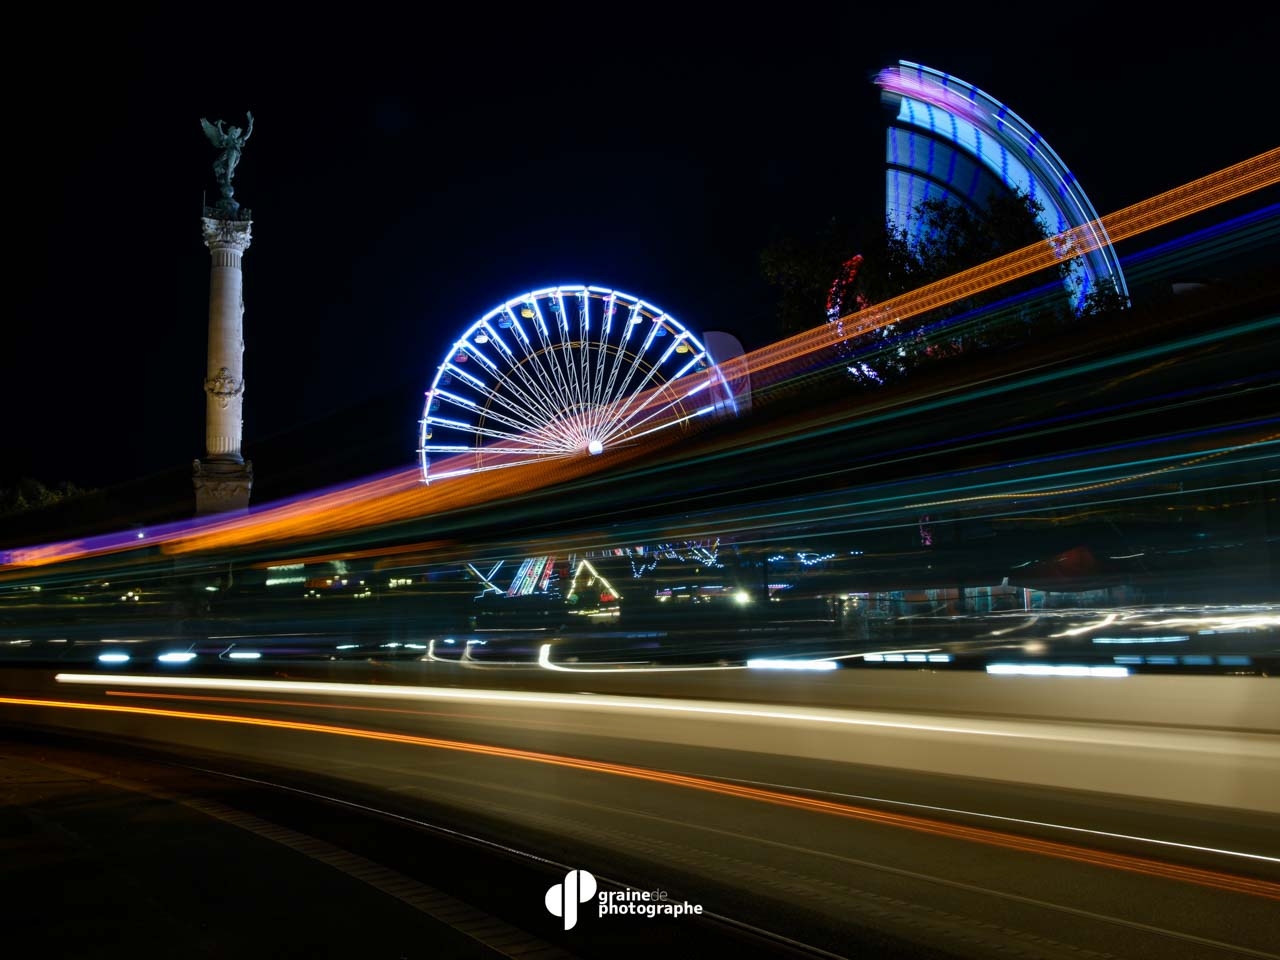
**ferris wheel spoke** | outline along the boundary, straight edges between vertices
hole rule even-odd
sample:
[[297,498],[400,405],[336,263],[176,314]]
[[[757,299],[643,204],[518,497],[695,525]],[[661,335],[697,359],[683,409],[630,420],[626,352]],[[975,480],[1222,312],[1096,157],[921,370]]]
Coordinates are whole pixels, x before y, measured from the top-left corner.
[[727,405],[719,395],[729,389],[723,381],[696,374],[708,369],[708,353],[695,336],[667,313],[643,301],[610,288],[574,284],[536,290],[502,303],[471,325],[437,369],[420,422],[419,454],[425,481],[524,464],[604,452],[606,446],[629,443]]
[[[595,366],[592,390],[592,406],[594,413],[592,417],[591,428],[593,435],[600,433],[606,417],[608,391],[616,380],[616,372],[618,365],[618,352],[610,349],[609,338],[612,333],[614,314],[616,310],[616,293],[611,290],[603,305],[599,339],[596,345],[597,362]],[[606,388],[606,368],[610,374]]]
[[534,299],[533,305],[538,321],[537,329],[542,347],[541,351],[531,355],[532,367],[547,383],[552,397],[565,398],[568,394],[567,381],[563,373],[561,359],[557,350],[553,346],[547,325],[539,303]]
[[[507,363],[509,370],[514,371],[524,389],[516,385],[516,380],[495,369],[495,374],[510,390],[518,395],[532,407],[540,407],[545,412],[555,410],[554,391],[548,391],[545,384],[539,382],[529,375],[521,360],[500,334],[493,338],[497,348]],[[525,360],[535,355],[527,333],[517,317],[512,313],[509,304],[503,308],[509,327],[516,331],[515,339]],[[524,390],[530,391],[527,395]]]
[[527,457],[544,460],[549,459],[560,459],[574,455],[557,446],[542,446],[532,445],[505,447],[497,445],[483,447],[483,455],[497,454]]
[[700,408],[686,412],[679,416],[665,419],[643,430],[636,430],[628,434],[628,440],[633,441],[687,422],[712,413],[719,409],[719,404],[709,404]]
[[[681,341],[681,336],[676,337],[672,344],[668,346],[657,362],[649,367],[640,383],[633,388],[630,387],[631,374],[636,370],[634,364],[623,387],[623,394],[620,399],[622,403],[615,410],[613,416],[619,421],[625,420],[630,410],[647,392],[657,373],[675,351]],[[644,342],[648,348],[657,336],[658,324],[663,322],[659,319]]]
[[620,438],[634,439],[651,431],[641,429],[663,413],[661,409],[651,409],[647,403],[639,406],[632,410],[628,416],[621,416],[611,421],[608,441],[615,442]]
[[574,349],[575,345],[569,314],[569,309],[565,302],[564,291],[560,290],[557,295],[556,302],[558,308],[556,315],[561,338],[560,351],[564,362],[566,382],[569,386],[569,400],[575,408],[580,409],[582,402],[581,387]]
[[[524,327],[510,310],[510,303],[503,308],[516,334],[515,339],[520,349],[519,357],[500,336],[496,338],[499,351],[508,365],[508,373],[494,368],[494,374],[506,392],[514,395],[516,401],[529,407],[529,415],[537,424],[552,419],[561,407],[561,390],[554,378],[549,376],[538,359],[540,355],[550,349],[544,323],[535,304],[527,303],[521,311],[528,310],[532,319],[537,319],[537,329],[542,346],[541,351],[533,345]],[[529,375],[530,367],[537,376]]]
[[442,479],[517,467],[527,466],[531,463],[550,461],[563,459],[564,455],[560,455],[543,457],[532,459],[513,460],[495,463],[484,463],[451,469],[433,475],[433,479]]
[[[659,319],[654,317],[651,328],[643,338],[643,343],[637,351],[626,353],[631,361],[627,367],[621,383],[617,385],[616,392],[610,389],[610,400],[606,422],[615,422],[622,417],[619,409],[625,409],[628,400],[641,390],[643,386],[632,389],[631,382],[637,372],[645,368],[644,355],[651,346],[657,335]],[[633,317],[630,327],[639,326],[643,321]],[[631,332],[629,328],[628,340]]]
[[[473,379],[469,382],[480,387],[484,396],[490,398],[504,408],[517,420],[526,424],[527,429],[534,429],[552,407],[541,397],[526,392],[522,385],[511,379],[497,363],[485,357],[484,362],[486,370],[494,379],[495,384],[482,384]],[[510,362],[511,353],[494,330],[488,342],[496,344],[496,349]]]
[[[575,409],[581,411],[585,406],[585,397],[580,359],[585,359],[587,354],[584,344],[581,349],[577,349],[580,345],[575,337],[569,315],[569,308],[564,299],[563,290],[559,299],[563,356],[565,364],[567,381],[570,385],[570,398]],[[581,330],[582,320],[579,316],[578,326]]]
[[455,408],[471,411],[504,424],[519,432],[527,431],[530,427],[530,422],[526,420],[522,421],[515,420],[491,410],[486,410],[477,402],[441,389],[436,389],[435,395]]
[[641,305],[638,301],[631,304],[628,315],[622,330],[622,338],[618,347],[613,353],[608,382],[603,392],[602,411],[598,419],[600,423],[607,423],[609,418],[609,411],[613,405],[614,391],[618,374],[622,366],[622,359],[626,355],[631,336],[640,321],[637,315],[640,310]]
[[550,302],[550,307],[552,311],[553,327],[557,339],[555,348],[550,349],[549,357],[556,362],[556,371],[562,373],[561,386],[563,396],[572,402],[575,398],[572,377],[574,367],[572,361],[572,340],[569,331],[562,290],[558,289]]
[[[489,415],[524,430],[538,430],[554,413],[554,407],[540,398],[531,396],[516,382],[501,371],[496,371],[495,382],[486,395]],[[505,414],[497,412],[499,407]]]
[[478,424],[471,428],[471,432],[475,435],[502,441],[507,441],[519,444],[537,444],[546,442],[543,436],[538,434],[529,432],[504,430],[485,424]]
[[493,402],[507,408],[519,411],[520,419],[528,424],[526,429],[535,431],[544,429],[546,424],[553,422],[559,409],[551,403],[540,400],[526,401],[522,407],[520,398],[526,395],[512,379],[504,376],[499,380],[499,384],[506,392],[495,391],[492,395]]
[[[696,369],[706,354],[703,350],[685,364],[674,377],[655,390],[635,412],[630,422],[630,429],[634,430],[659,418],[674,408],[683,410],[687,401],[715,384],[710,377],[695,378],[686,376]],[[664,421],[660,426],[670,423],[687,421],[689,417],[682,416]],[[712,403],[698,411],[702,413],[714,409],[716,405]],[[633,435],[642,435],[653,432],[652,428]],[[664,395],[670,398],[663,402]]]
[[[611,437],[616,434],[616,425],[619,419],[619,410],[625,401],[629,383],[644,364],[641,356],[629,352],[616,354],[611,365],[609,383],[603,395],[596,418],[596,430]],[[625,370],[619,383],[619,373]]]
[[591,346],[590,319],[590,303],[588,293],[584,288],[579,298],[579,331],[578,338],[580,346],[580,390],[581,406],[584,411],[593,410],[592,372],[591,357],[594,352],[598,364],[602,358],[598,350],[593,350]]
[[[485,454],[498,452],[543,455],[566,455],[564,446],[533,435],[504,432],[483,427],[475,429],[474,433],[485,437],[493,441],[482,448]],[[420,448],[420,452],[444,454],[474,453],[481,449],[469,443],[427,443]]]
[[[684,422],[690,418],[683,416],[667,417],[668,410],[682,411],[690,399],[713,385],[713,381],[704,377],[686,377],[688,373],[696,370],[706,354],[703,350],[682,367],[677,377],[667,381],[657,388],[633,395],[631,406],[624,410],[619,410],[615,426],[617,433],[632,437],[644,435],[653,432],[653,428],[643,430],[639,428],[658,420],[660,426]],[[687,389],[682,388],[686,381],[689,385]],[[708,409],[714,409],[716,405],[712,403]]]
[[488,386],[484,381],[462,369],[451,362],[447,362],[443,367],[445,374],[452,377],[463,381],[470,385],[477,390],[487,390]]
[[[554,377],[559,397],[565,398],[570,396],[570,390],[567,372],[569,365],[564,356],[563,340],[558,341],[561,346],[560,350],[555,347],[550,339],[551,332],[547,330],[547,338],[544,342],[545,355],[549,361],[548,365]],[[557,336],[563,336],[560,326],[563,310],[560,294],[557,290],[551,302],[551,308],[553,312],[553,324]]]
[[[500,336],[493,339],[514,376],[495,368],[493,373],[504,392],[513,398],[509,401],[504,394],[504,402],[513,402],[524,405],[534,426],[553,417],[560,405],[554,398],[554,386],[530,376],[523,362]],[[510,316],[513,328],[518,330],[517,339],[525,359],[534,357],[526,334],[515,318]]]

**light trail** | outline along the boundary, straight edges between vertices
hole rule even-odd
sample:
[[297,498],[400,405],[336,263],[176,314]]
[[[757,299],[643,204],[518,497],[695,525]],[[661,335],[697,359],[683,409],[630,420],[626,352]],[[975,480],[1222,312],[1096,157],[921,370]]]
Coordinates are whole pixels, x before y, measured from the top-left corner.
[[398,546],[387,546],[358,550],[348,550],[323,554],[276,559],[250,564],[250,569],[269,569],[291,564],[303,565],[373,558],[386,558],[397,557],[408,563],[430,557],[430,551],[455,545],[453,541],[441,540],[433,540]]
[[953,734],[1052,740],[1061,738],[1002,730],[864,719],[839,715],[833,711],[783,711],[709,704],[702,705],[678,700],[664,700],[602,695],[570,696],[533,692],[464,689],[451,687],[423,687],[352,683],[128,675],[70,674],[55,675],[57,682],[77,684],[232,690],[249,692],[306,693],[322,695],[414,699],[434,699],[472,702],[671,712],[715,716],[773,720],[787,720]]
[[550,659],[551,644],[543,644],[540,648],[537,664],[546,670],[574,673],[604,673],[608,674],[631,673],[686,672],[736,670],[744,670],[749,668],[744,664],[663,667],[655,666],[629,666],[623,665],[603,667],[568,667],[552,663]]
[[[1014,391],[1077,380],[1083,376],[1125,366],[1144,359],[1167,358],[1177,352],[1198,351],[1225,338],[1265,332],[1280,325],[1280,315],[1229,329],[1216,329],[1197,336],[1097,360],[1048,370],[1034,368],[1013,379],[996,377],[970,384],[962,394],[949,390],[904,402],[873,402],[862,406],[852,415],[844,411],[799,423],[789,422],[755,431],[703,451],[699,459],[707,463],[748,444],[757,451],[803,439],[821,442],[825,434],[835,429],[883,427],[907,416],[945,410],[964,402],[987,399],[996,402]],[[1273,417],[1259,422],[1217,427],[1213,430],[1163,436],[1134,442],[1139,446],[1191,439],[1275,423]],[[1067,451],[1022,462],[1018,466],[1102,453],[1135,445],[1131,444]],[[872,461],[879,466],[911,462],[919,457],[908,451],[892,451],[891,458]],[[1069,427],[1060,424],[1018,434],[1026,438],[1062,432]],[[813,475],[819,477],[838,475],[848,467]],[[953,449],[973,449],[984,444],[967,444]],[[856,462],[859,467],[870,465],[868,457]],[[1093,417],[1098,411],[1088,411],[1082,416]],[[1137,416],[1147,416],[1151,411],[1138,411]],[[1238,390],[1238,385],[1216,388]],[[941,441],[926,446],[941,446]],[[1201,449],[1194,453],[1214,452]]]
[[[752,543],[745,535],[763,530],[776,539],[786,530],[822,524],[827,535],[866,533],[870,531],[918,524],[918,511],[956,504],[991,505],[982,513],[970,513],[970,519],[1006,519],[1027,516],[1043,509],[1044,496],[1088,493],[1094,496],[1083,503],[1094,507],[1180,495],[1181,491],[1124,496],[1122,486],[1149,474],[1164,473],[1164,468],[1156,471],[1144,471],[1113,480],[1045,491],[1021,488],[1000,493],[918,500],[918,494],[892,492],[893,483],[888,489],[872,488],[853,499],[818,503],[812,506],[794,506],[791,500],[755,504],[749,511],[734,513],[725,510],[715,514],[715,521],[700,517],[701,526],[667,526],[649,536],[650,540],[662,536],[694,539],[709,536],[731,526],[739,544]],[[1204,469],[1222,455],[1258,451],[1250,460],[1261,460],[1276,440],[1253,441],[1225,450],[1180,461],[1167,468],[1173,474]],[[1232,484],[1224,484],[1195,488],[1200,493],[1264,485],[1266,480],[1254,480]],[[959,491],[1010,485],[1013,481],[1004,479]],[[1126,463],[1105,468],[1114,470],[1142,465]],[[1051,476],[1023,480],[1047,482]],[[866,525],[880,519],[880,526]],[[1077,472],[1096,472],[1099,467]],[[909,519],[893,520],[895,514]],[[639,540],[641,534],[633,532],[632,537]]]
[[192,720],[340,736],[530,762],[633,779],[738,798],[942,837],[1144,875],[1149,877],[1197,885],[1228,892],[1280,901],[1280,884],[1221,872],[1087,848],[1062,842],[1036,839],[984,828],[963,826],[917,816],[848,805],[774,790],[625,765],[525,750],[366,729],[296,721],[70,701],[0,697],[0,703],[21,706]]
[[[827,535],[865,535],[872,532],[916,527],[919,521],[915,516],[901,519],[883,511],[848,511],[828,516]],[[798,526],[802,529],[813,521],[805,520],[774,520],[772,514],[755,523],[741,522],[734,528],[740,545],[780,542],[785,539],[784,529]],[[1034,516],[1038,507],[1033,504],[1025,506],[1015,505],[1009,508],[970,515],[969,520],[1016,521],[1046,521],[1043,517]],[[1088,501],[1087,505],[1094,508],[1137,501],[1146,502],[1187,496],[1184,491],[1175,491],[1129,497],[1113,497]],[[1233,491],[1237,489],[1263,485],[1266,481],[1260,480],[1245,484],[1232,484],[1198,488],[1195,492],[1204,494],[1219,491]],[[713,528],[691,527],[679,528],[675,531],[680,535],[693,537],[706,534],[707,529],[724,530],[724,523]],[[763,531],[764,535],[758,539],[751,539],[746,535]],[[663,535],[667,535],[671,528],[663,528]],[[1098,514],[1110,516],[1099,508]],[[1060,518],[1054,518],[1051,522],[1060,522]],[[836,522],[847,525],[836,526]]]
[[[856,716],[851,712],[818,707],[783,710],[712,702],[611,695],[566,695],[536,692],[310,681],[291,681],[193,677],[56,673],[57,682],[98,686],[124,686],[230,690],[249,692],[294,693],[398,699],[427,699],[539,706],[565,706],[578,709],[630,711],[825,724],[840,727],[896,730],[1029,741],[1085,743],[1108,746],[1180,749],[1148,731],[1126,730],[1124,738],[1102,736],[1096,730],[1073,729],[1068,733],[1044,733],[1012,728],[1018,725],[1005,721],[965,726],[871,718],[884,715]],[[1261,751],[1265,757],[1278,756],[1275,749],[1268,746]],[[1043,724],[1022,724],[1024,728],[1033,726],[1043,728]]]
[[[787,377],[796,362],[850,339],[1068,261],[1096,247],[1102,235],[1118,242],[1280,182],[1280,148],[1276,148],[1067,232],[842,318],[839,324],[828,323],[720,365],[716,375],[733,382],[746,377],[759,389]],[[350,531],[508,498],[594,473],[603,462],[616,463],[647,453],[645,443],[617,448],[607,457],[578,457],[524,466],[513,480],[502,470],[468,474],[466,481],[422,486],[417,468],[408,468],[370,480],[250,512],[248,516],[184,522],[148,532],[143,545],[159,545],[165,552],[177,555]],[[11,550],[0,569],[37,567],[70,559],[133,550],[140,545],[134,534],[130,533]],[[640,401],[641,405],[661,405],[666,401],[660,389]],[[448,461],[441,461],[441,472],[448,473]]]
[[[1113,243],[1280,182],[1280,147],[1102,218],[1105,231],[1099,232],[1094,222],[1054,238],[1019,250],[974,268],[841,318],[840,325],[827,324],[722,364],[719,375],[730,382],[748,377],[755,388],[767,385],[769,371],[846,340],[951,303],[1040,270],[1055,266],[1096,246],[1098,236],[1109,234]],[[580,476],[589,471],[591,458],[581,458],[548,468],[556,475]],[[235,539],[196,540],[171,548],[177,552],[232,545],[241,541]],[[544,482],[521,470],[520,487],[526,489],[542,486]],[[419,515],[402,513],[383,517],[380,523]],[[838,326],[846,332],[834,340],[831,328]]]
[[[1097,222],[1092,222],[1039,243],[1033,244],[918,289],[840,318],[840,324],[826,324],[722,364],[723,376],[732,383],[737,377],[749,375],[754,385],[767,369],[791,361],[817,350],[871,332],[889,324],[933,310],[1041,270],[1054,267],[1098,246]],[[1113,244],[1280,182],[1280,147],[1100,218]],[[848,331],[836,336],[833,331],[836,327]]]
[[1272,445],[1280,438],[1280,434],[1271,434],[1248,442],[1153,469],[1096,482],[1046,490],[1034,490],[1018,489],[992,494],[976,494],[971,496],[925,501],[908,505],[907,509],[918,509],[992,500],[1027,499],[1064,496],[1100,490],[1189,468],[1229,454],[1236,453],[1261,445]]
[[[907,807],[1079,833],[1183,849],[1192,851],[1280,864],[1280,858],[1259,854],[1068,825],[986,813],[977,811],[790,785],[721,776],[720,780],[789,792],[822,794],[827,796]],[[323,701],[287,700],[243,697],[228,697],[105,690],[105,695],[110,696],[177,701],[297,707],[309,709],[354,711],[414,716],[438,716],[455,719],[486,720],[496,723],[504,722],[504,718],[493,716],[488,717],[431,711],[332,703]]]
[[332,703],[321,701],[311,701],[242,697],[226,697],[207,695],[172,694],[108,689],[103,691],[106,696],[113,697],[243,705],[257,705],[324,709],[338,711],[353,711],[417,717],[431,716],[453,719],[480,720],[501,723],[505,719],[500,717],[429,710]]
[[1066,831],[1137,842],[1165,846],[1197,852],[1280,864],[1280,857],[1276,857],[1220,848],[1210,847],[1154,838],[1034,820],[986,813],[970,810],[884,798],[760,781],[724,777],[726,781],[777,790],[819,794],[846,799],[858,800],[1013,823],[1055,830]]

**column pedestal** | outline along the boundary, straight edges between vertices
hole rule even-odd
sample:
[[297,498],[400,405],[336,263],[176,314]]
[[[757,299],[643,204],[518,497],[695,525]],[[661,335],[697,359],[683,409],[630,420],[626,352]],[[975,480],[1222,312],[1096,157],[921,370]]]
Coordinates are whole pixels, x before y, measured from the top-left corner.
[[203,462],[198,459],[193,462],[193,478],[196,500],[196,512],[198,516],[223,513],[247,511],[253,479],[252,462],[239,463],[211,460]]

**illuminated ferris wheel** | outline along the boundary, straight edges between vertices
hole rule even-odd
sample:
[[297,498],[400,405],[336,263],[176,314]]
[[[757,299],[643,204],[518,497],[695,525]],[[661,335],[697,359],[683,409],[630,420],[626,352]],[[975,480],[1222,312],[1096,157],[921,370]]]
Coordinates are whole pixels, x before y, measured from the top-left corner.
[[547,460],[595,454],[699,417],[734,410],[734,397],[703,342],[664,310],[619,291],[597,286],[567,285],[532,291],[495,307],[472,324],[452,346],[431,382],[421,419],[419,454],[424,481]]

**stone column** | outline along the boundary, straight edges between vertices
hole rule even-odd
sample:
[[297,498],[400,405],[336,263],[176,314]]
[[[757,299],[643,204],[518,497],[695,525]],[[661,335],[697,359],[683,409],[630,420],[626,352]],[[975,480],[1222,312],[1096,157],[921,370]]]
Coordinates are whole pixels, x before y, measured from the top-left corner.
[[198,515],[247,510],[252,483],[252,464],[244,460],[241,450],[243,419],[243,306],[241,258],[251,241],[251,220],[247,209],[226,207],[206,208],[202,222],[204,241],[211,255],[207,372],[204,387],[206,398],[206,459],[194,461],[194,482]]

